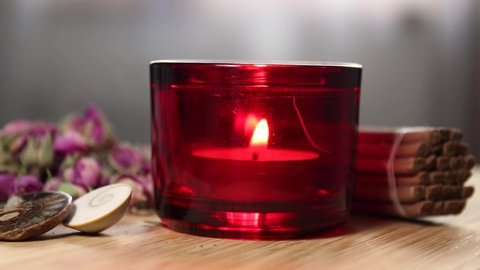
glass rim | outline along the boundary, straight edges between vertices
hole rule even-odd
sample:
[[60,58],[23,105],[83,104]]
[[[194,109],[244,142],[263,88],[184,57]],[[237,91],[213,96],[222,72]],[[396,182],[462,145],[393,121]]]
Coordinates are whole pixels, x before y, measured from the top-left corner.
[[226,66],[233,66],[252,65],[260,67],[273,66],[296,66],[325,67],[338,67],[353,68],[362,69],[363,67],[361,64],[349,62],[322,61],[260,61],[254,60],[250,61],[244,60],[212,60],[190,59],[162,59],[158,60],[154,60],[150,62],[150,65],[163,64],[200,64]]

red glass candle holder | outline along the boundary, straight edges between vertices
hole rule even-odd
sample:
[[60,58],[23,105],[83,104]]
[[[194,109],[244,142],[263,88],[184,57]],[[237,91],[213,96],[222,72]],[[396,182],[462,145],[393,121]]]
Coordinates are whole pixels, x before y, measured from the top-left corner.
[[156,61],[151,63],[152,139],[153,173],[156,200],[155,207],[164,225],[174,230],[199,235],[230,238],[275,239],[304,237],[332,227],[344,221],[349,212],[352,193],[361,73],[361,66],[356,64],[324,63],[258,64],[246,63],[169,61]]

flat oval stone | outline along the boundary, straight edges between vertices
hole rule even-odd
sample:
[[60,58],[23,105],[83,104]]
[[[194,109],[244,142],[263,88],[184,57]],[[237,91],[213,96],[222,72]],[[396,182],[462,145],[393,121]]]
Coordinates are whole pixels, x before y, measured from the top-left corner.
[[11,201],[0,210],[0,240],[19,241],[38,236],[52,229],[58,225],[69,215],[72,202],[72,197],[66,193],[60,192],[37,192],[16,197],[12,204]]

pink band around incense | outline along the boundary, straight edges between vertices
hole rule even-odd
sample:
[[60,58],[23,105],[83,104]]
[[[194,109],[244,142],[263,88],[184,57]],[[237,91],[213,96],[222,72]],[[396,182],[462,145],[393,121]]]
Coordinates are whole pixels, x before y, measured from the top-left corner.
[[405,135],[409,130],[409,128],[402,128],[397,130],[389,156],[387,166],[388,183],[389,189],[389,194],[391,199],[398,214],[402,216],[406,216],[405,211],[398,197],[396,181],[395,176],[395,170],[394,166],[397,151]]

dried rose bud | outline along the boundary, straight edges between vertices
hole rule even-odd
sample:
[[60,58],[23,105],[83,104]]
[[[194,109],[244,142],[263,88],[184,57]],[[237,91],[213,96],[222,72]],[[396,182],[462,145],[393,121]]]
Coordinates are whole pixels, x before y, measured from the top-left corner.
[[105,169],[102,173],[102,176],[99,183],[99,186],[105,186],[111,184],[110,180],[112,179],[111,174],[107,173],[105,173]]
[[66,193],[70,195],[74,199],[75,199],[87,193],[88,191],[89,190],[85,187],[81,185],[77,185],[73,183],[63,182],[59,184],[58,190]]
[[47,135],[40,138],[39,143],[38,164],[39,166],[44,167],[50,166],[53,162],[54,158],[53,145],[53,140],[51,136],[52,135]]
[[54,157],[53,149],[52,144],[52,138],[50,134],[38,137],[32,137],[28,139],[27,144],[23,150],[20,155],[21,160],[24,165],[33,166],[43,167],[47,167],[52,164]]
[[73,175],[67,175],[75,185],[83,185],[92,188],[94,188],[98,186],[102,177],[102,169],[100,163],[96,159],[89,157],[83,157],[78,159],[73,166]]
[[20,166],[17,163],[13,162],[8,162],[4,163],[0,163],[0,172],[4,173],[17,174],[18,174],[20,170]]
[[29,120],[19,119],[20,120],[15,120],[10,122],[5,125],[1,131],[0,135],[5,136],[15,136],[28,133],[30,131],[34,124],[34,122]]
[[36,136],[34,137],[42,136],[50,134],[55,134],[57,130],[57,128],[54,124],[46,122],[35,122],[33,126],[30,130],[28,134],[30,136]]
[[41,181],[35,176],[31,175],[25,175],[16,178],[13,184],[13,193],[17,195],[22,195],[28,193],[41,191],[43,187],[43,185]]
[[61,124],[61,129],[64,133],[69,130],[75,131],[83,136],[88,146],[93,149],[102,149],[110,147],[113,143],[114,140],[112,130],[110,125],[101,111],[97,107],[89,105],[82,116],[76,115],[70,116],[65,119]]
[[73,182],[74,176],[73,170],[74,171],[73,167],[67,167],[69,168],[64,168],[62,173],[61,174],[64,180],[68,182]]
[[0,132],[0,136],[7,137],[13,137],[26,135],[29,136],[43,136],[43,135],[55,133],[56,129],[55,125],[51,123],[38,121],[38,122],[26,120],[15,120],[6,124]]
[[108,156],[108,161],[111,166],[119,173],[125,174],[138,173],[142,166],[142,157],[135,148],[131,146],[126,144],[122,144],[114,147],[110,152]]
[[151,150],[150,146],[144,146],[139,148],[139,152],[142,158],[141,165],[143,174],[150,174],[151,172],[151,165],[152,167],[151,160]]
[[13,154],[13,155],[17,154],[23,149],[27,142],[28,137],[26,136],[20,136],[12,138],[11,138],[8,144],[8,149],[9,153]]
[[5,173],[7,172],[12,174],[16,174],[18,172],[19,166],[14,157],[14,156],[5,149],[5,145],[1,137],[0,139],[0,172]]
[[15,176],[11,174],[0,174],[0,202],[2,202],[7,201],[10,196],[12,195],[13,189],[13,184],[15,180]]
[[57,177],[53,177],[49,179],[45,182],[45,183],[43,187],[43,191],[59,191],[60,183],[61,185],[62,181],[61,178]]
[[28,165],[36,165],[38,158],[38,145],[34,137],[33,139],[28,140],[28,142],[21,154],[21,160],[23,164]]
[[54,151],[59,154],[66,155],[78,152],[85,152],[89,149],[86,141],[84,137],[79,133],[73,130],[68,130],[63,133],[57,135],[54,141]]
[[46,122],[36,122],[25,120],[16,120],[6,124],[0,133],[0,136],[4,137],[6,143],[6,147],[10,153],[15,154],[21,151],[27,143],[28,139],[38,137],[42,137],[46,135],[54,135],[56,131],[56,126],[50,123]]

